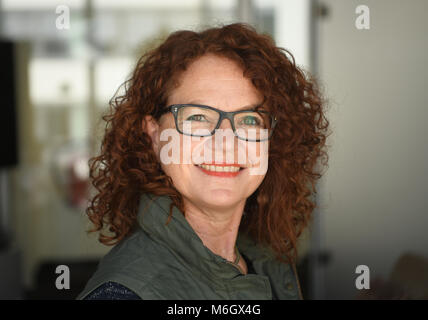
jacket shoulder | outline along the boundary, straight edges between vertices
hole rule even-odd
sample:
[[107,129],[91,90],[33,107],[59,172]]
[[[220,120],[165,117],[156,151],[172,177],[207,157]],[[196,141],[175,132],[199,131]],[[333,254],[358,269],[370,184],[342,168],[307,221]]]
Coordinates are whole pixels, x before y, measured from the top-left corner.
[[84,299],[93,291],[109,282],[114,282],[132,291],[140,296],[142,292],[150,292],[150,287],[151,283],[157,274],[161,272],[162,262],[170,260],[168,249],[154,242],[142,229],[138,229],[131,234],[116,245],[103,257],[98,265],[97,269],[88,282],[82,292],[78,295],[77,299]]

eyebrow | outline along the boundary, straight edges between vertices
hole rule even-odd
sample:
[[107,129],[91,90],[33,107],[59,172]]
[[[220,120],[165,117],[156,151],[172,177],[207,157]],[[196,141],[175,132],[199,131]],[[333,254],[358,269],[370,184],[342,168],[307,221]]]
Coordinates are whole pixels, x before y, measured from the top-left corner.
[[[254,103],[256,104],[252,104],[241,107],[236,110],[237,111],[242,110],[253,109],[257,107],[262,105],[262,103]],[[196,100],[185,103],[187,104],[198,104],[202,105],[209,106],[211,105],[205,103],[200,100]]]

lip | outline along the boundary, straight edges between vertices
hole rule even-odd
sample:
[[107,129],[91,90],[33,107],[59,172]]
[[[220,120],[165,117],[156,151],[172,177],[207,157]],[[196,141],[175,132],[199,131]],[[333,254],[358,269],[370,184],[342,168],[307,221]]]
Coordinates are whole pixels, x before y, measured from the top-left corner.
[[[236,172],[224,172],[210,171],[203,168],[198,165],[194,165],[204,173],[211,176],[222,177],[230,178],[238,176],[245,168],[243,168],[240,170]],[[228,166],[241,167],[241,165],[237,164],[216,163],[215,163],[201,163],[204,165],[209,165],[224,166]]]
[[211,163],[200,163],[203,165],[208,165],[223,166],[230,166],[241,167],[241,165],[239,164],[234,163],[230,164],[226,163],[219,163],[213,162]]

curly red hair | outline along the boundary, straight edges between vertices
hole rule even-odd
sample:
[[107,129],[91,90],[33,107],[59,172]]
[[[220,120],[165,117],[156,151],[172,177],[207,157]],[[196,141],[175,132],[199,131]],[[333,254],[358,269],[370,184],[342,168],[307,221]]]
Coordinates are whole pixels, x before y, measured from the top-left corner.
[[184,213],[183,199],[172,183],[172,179],[163,172],[152,147],[152,142],[144,127],[144,116],[151,115],[158,121],[160,112],[165,105],[175,81],[191,62],[205,54],[211,53],[231,59],[242,67],[244,74],[263,95],[265,104],[279,120],[270,142],[268,170],[262,184],[247,200],[239,231],[249,233],[256,241],[270,246],[281,260],[295,261],[297,254],[297,239],[308,224],[316,204],[311,197],[315,192],[315,182],[322,176],[320,164],[327,165],[328,156],[325,150],[328,122],[325,116],[324,103],[315,80],[296,66],[294,58],[290,52],[276,46],[272,38],[267,35],[257,33],[255,29],[247,24],[236,23],[199,32],[187,31],[175,31],[163,43],[140,58],[131,77],[125,84],[125,94],[111,100],[109,113],[103,117],[107,124],[100,155],[90,159],[90,177],[97,192],[91,200],[87,213],[95,227],[89,232],[100,231],[108,226],[111,236],[100,232],[99,241],[107,245],[115,244],[132,232],[135,226],[140,195],[144,193],[169,196],[172,200],[171,209],[175,206]]

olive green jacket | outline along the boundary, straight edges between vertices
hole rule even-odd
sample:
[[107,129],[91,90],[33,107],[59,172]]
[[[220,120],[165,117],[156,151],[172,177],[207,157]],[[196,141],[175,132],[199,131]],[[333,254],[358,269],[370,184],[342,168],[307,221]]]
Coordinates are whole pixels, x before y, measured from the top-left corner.
[[143,299],[239,299],[301,299],[300,288],[294,266],[276,261],[271,250],[256,244],[248,237],[238,233],[237,246],[242,256],[251,262],[256,274],[242,274],[238,268],[206,247],[179,210],[174,206],[171,222],[166,223],[169,214],[170,198],[166,196],[159,197],[145,193],[141,198],[137,220],[139,225],[136,231],[121,241],[106,254],[100,262],[96,271],[77,298],[82,299],[95,289],[106,282],[113,281],[127,287]]

